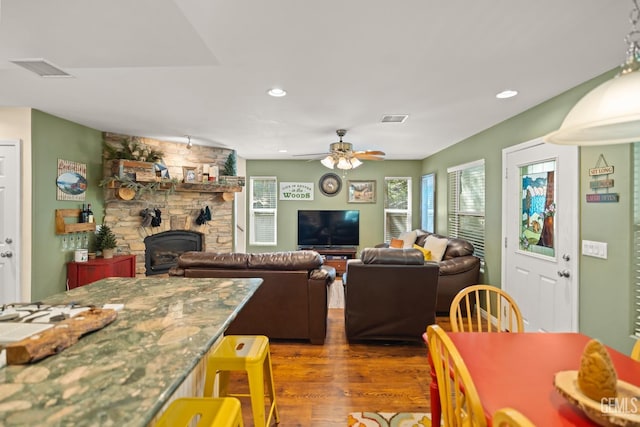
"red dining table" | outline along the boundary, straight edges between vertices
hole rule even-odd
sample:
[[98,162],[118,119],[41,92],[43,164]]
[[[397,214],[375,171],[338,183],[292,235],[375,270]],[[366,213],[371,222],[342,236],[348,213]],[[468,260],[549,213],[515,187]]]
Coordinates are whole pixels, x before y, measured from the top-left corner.
[[[554,374],[566,370],[578,370],[582,353],[590,337],[577,333],[497,333],[449,332],[448,334],[457,348],[469,371],[478,393],[487,418],[488,425],[491,425],[491,416],[499,409],[506,407],[515,408],[526,416],[537,426],[545,427],[560,426],[592,426],[596,424],[557,392],[554,386]],[[617,351],[607,347],[619,379],[634,385],[640,385],[640,363]],[[431,389],[432,425],[440,425],[440,401],[436,382]]]

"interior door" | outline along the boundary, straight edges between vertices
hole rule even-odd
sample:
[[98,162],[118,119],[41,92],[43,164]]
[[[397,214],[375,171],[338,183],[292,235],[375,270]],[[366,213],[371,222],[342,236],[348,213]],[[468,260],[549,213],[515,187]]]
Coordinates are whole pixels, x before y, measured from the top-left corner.
[[20,301],[21,296],[19,275],[20,261],[20,190],[21,186],[20,149],[19,141],[0,141],[0,303],[10,303]]
[[578,204],[579,200],[578,147],[547,144],[538,139],[503,150],[503,218],[502,287],[515,298],[523,314],[526,331],[578,331]]

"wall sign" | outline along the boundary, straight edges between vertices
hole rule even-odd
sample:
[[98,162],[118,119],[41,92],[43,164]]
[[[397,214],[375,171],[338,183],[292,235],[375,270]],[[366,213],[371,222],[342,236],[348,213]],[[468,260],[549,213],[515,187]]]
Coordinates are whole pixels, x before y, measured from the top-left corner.
[[311,201],[315,200],[314,199],[314,182],[293,183],[295,182],[281,182],[279,188],[279,200]]
[[[590,188],[595,192],[590,194],[586,194],[586,203],[615,203],[619,202],[619,193],[609,193],[609,188],[614,188],[614,180],[609,178],[609,175],[614,174],[614,166],[608,164],[603,154],[600,154],[596,163],[595,167],[588,170],[589,174],[592,178],[590,184]],[[598,193],[599,190],[605,190],[605,193]]]
[[87,189],[87,175],[86,164],[74,162],[68,160],[58,159],[57,168],[57,177],[56,181],[57,189],[57,200],[85,200],[85,192]]

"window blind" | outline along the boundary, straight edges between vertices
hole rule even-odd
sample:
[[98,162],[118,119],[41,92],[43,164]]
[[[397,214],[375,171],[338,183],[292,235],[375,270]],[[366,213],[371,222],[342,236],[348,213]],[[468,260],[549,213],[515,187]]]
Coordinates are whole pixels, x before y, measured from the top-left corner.
[[482,259],[484,265],[485,233],[485,174],[484,159],[448,169],[448,236],[461,238],[470,241],[474,246],[475,250],[474,254]]
[[385,242],[389,242],[393,238],[398,237],[400,233],[411,230],[411,177],[385,177],[384,186],[384,236]]
[[276,177],[250,177],[250,225],[249,223],[250,244],[255,245],[277,245],[277,182]]
[[634,258],[633,263],[635,268],[634,271],[634,309],[635,315],[633,329],[635,336],[640,338],[640,185],[638,185],[638,177],[640,177],[640,143],[634,143],[633,146],[633,198],[633,205],[634,225],[633,227],[634,239],[633,243],[634,247]]

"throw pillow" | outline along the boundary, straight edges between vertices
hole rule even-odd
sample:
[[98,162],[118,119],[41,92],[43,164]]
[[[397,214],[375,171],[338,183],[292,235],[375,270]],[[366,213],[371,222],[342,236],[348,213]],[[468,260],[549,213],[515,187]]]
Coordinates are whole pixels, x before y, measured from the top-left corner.
[[414,243],[413,248],[420,250],[422,252],[425,261],[431,261],[432,259],[431,251],[420,246]]
[[390,243],[389,246],[391,248],[403,248],[404,246],[404,241],[400,239],[392,238]]
[[431,255],[432,261],[440,262],[441,261],[448,244],[448,239],[444,238],[438,238],[430,234],[425,241],[424,248],[431,251]]
[[417,236],[417,234],[415,230],[411,231],[402,233],[398,236],[398,239],[400,239],[404,241],[404,243],[403,248],[408,249],[408,248],[412,248]]

